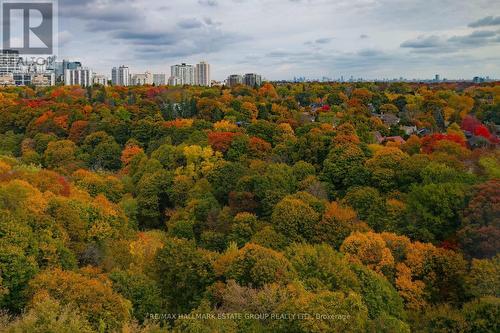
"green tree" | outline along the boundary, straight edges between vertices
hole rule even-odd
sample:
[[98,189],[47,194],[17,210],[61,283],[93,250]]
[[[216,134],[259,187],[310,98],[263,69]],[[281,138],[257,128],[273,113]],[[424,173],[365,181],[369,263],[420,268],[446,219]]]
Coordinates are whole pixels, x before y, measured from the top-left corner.
[[461,211],[465,208],[467,188],[462,184],[450,183],[443,184],[431,184],[418,186],[414,186],[408,196],[408,220],[407,225],[403,227],[410,236],[423,241],[435,241],[444,240],[458,229],[459,225],[459,218]]
[[145,228],[157,227],[164,221],[165,217],[164,212],[166,207],[170,205],[168,190],[173,181],[172,174],[164,170],[160,170],[156,172],[144,174],[139,182],[137,186],[137,191],[138,216],[140,227]]
[[95,331],[87,320],[79,312],[73,305],[61,305],[61,303],[51,298],[47,295],[40,295],[21,317],[8,324],[3,328],[0,322],[0,331],[7,333],[19,333],[23,332],[44,333],[70,333],[74,332],[91,333]]
[[[295,274],[291,265],[284,255],[273,250],[262,247],[258,245],[249,243],[229,257],[228,263],[222,266],[223,273],[226,278],[236,280],[240,285],[247,286],[252,286],[258,288],[269,283],[278,283],[285,284],[293,279]],[[225,257],[220,259],[223,264]]]
[[167,303],[167,309],[173,313],[186,313],[198,306],[205,290],[214,280],[214,272],[210,260],[204,252],[197,249],[193,241],[169,238],[166,242],[163,248],[157,252],[156,259],[153,265],[153,269],[155,273],[155,278],[161,290],[161,295]]
[[146,315],[150,313],[156,313],[162,309],[163,303],[160,296],[161,292],[156,282],[147,276],[141,273],[133,271],[117,271],[112,272],[109,276],[110,279],[113,283],[113,290],[132,302],[132,313],[135,318],[141,322],[142,322],[146,319]]
[[351,269],[349,262],[339,253],[335,251],[329,246],[325,244],[318,245],[294,244],[287,248],[285,253],[300,279],[308,290],[326,290],[347,292],[352,291],[360,291],[360,284],[356,275]]
[[468,323],[466,333],[484,333],[497,332],[500,327],[500,299],[495,297],[485,297],[465,304],[462,311],[466,321]]
[[276,205],[273,211],[271,221],[276,230],[286,236],[289,242],[300,242],[309,241],[313,239],[315,227],[319,221],[320,216],[310,205],[300,199],[296,199],[288,196]]
[[500,297],[500,254],[489,260],[486,259],[482,260],[473,259],[470,271],[466,278],[466,290],[473,296],[479,298],[489,296]]
[[57,169],[71,170],[71,168],[75,168],[77,160],[75,155],[77,149],[76,144],[69,140],[62,140],[60,141],[53,141],[49,143],[45,151],[44,156],[44,160],[45,164],[48,168]]

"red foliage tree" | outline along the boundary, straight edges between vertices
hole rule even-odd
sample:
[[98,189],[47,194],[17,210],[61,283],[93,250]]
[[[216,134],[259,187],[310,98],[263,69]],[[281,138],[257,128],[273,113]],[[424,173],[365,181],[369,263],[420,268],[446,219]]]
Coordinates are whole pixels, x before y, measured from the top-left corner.
[[467,116],[463,119],[461,127],[464,131],[468,131],[469,132],[474,133],[477,127],[481,125],[481,122],[474,117],[472,116]]
[[34,124],[38,127],[45,123],[49,120],[53,118],[54,114],[54,112],[50,111],[48,111],[44,113],[39,117],[35,120]]
[[229,132],[212,132],[208,134],[208,140],[213,149],[224,153],[228,151],[231,144],[234,138],[237,133]]
[[79,120],[74,122],[73,123],[70,129],[68,138],[72,141],[76,143],[81,143],[88,134],[88,127],[89,121]]
[[483,125],[478,125],[474,130],[474,135],[479,136],[481,136],[487,139],[491,139],[492,137],[492,135],[487,127]]
[[432,153],[435,149],[437,143],[444,140],[456,143],[465,148],[466,147],[466,143],[465,139],[461,136],[457,134],[446,134],[438,133],[427,136],[422,139],[422,148],[424,152],[428,154]]
[[250,144],[249,146],[250,150],[254,156],[261,156],[265,154],[271,150],[272,148],[271,144],[264,140],[256,137],[252,137],[251,139],[250,137]]
[[126,146],[124,150],[122,151],[121,160],[123,164],[123,165],[128,166],[129,164],[136,155],[142,153],[143,149],[135,144],[131,144]]
[[57,180],[57,181],[61,186],[62,187],[59,193],[60,195],[65,197],[69,197],[71,192],[71,187],[69,183],[64,176],[59,176]]

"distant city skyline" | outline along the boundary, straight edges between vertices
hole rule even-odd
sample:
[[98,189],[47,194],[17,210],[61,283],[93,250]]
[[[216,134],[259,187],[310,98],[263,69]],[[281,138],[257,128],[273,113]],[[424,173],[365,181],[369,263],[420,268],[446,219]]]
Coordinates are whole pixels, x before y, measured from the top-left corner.
[[403,76],[409,78],[432,78],[437,73],[449,79],[467,79],[477,76],[500,77],[500,2],[496,0],[478,0],[472,1],[438,0],[431,2],[420,0],[352,0],[348,1],[310,0],[172,0],[167,3],[157,0],[120,1],[116,0],[60,0],[59,59],[80,59],[97,73],[109,73],[110,69],[120,63],[129,65],[132,72],[170,73],[170,66],[182,62],[196,64],[202,59],[213,65],[212,79],[222,80],[232,73],[262,73],[268,80],[291,80],[294,76],[321,77],[362,77],[366,79],[393,78]]
[[243,84],[251,87],[260,86],[264,81],[279,82],[374,82],[427,82],[431,83],[468,81],[469,82],[480,83],[496,81],[496,78],[488,76],[475,76],[471,78],[449,79],[438,74],[434,74],[433,78],[407,78],[402,76],[394,78],[378,78],[372,79],[364,77],[343,77],[330,77],[324,76],[320,78],[301,76],[295,76],[291,79],[270,80],[258,73],[247,73],[243,74],[233,73],[223,80],[211,80],[211,65],[205,61],[201,61],[195,65],[184,63],[172,65],[170,75],[167,80],[167,73],[155,73],[149,70],[141,73],[131,70],[129,66],[123,65],[111,68],[111,76],[96,72],[91,68],[85,66],[85,61],[72,61],[67,59],[59,60],[54,57],[48,57],[41,65],[38,61],[43,59],[23,59],[17,50],[0,50],[0,85],[27,85],[32,84],[40,86],[54,85],[59,82],[68,85],[74,85],[89,86],[93,84],[108,85],[108,81],[117,86],[160,85],[187,85],[210,86],[226,85],[231,87],[239,84]]

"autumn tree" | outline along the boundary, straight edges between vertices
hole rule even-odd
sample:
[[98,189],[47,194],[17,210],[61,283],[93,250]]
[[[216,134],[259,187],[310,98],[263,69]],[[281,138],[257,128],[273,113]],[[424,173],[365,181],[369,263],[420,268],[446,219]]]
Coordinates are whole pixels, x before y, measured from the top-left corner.
[[249,243],[240,249],[229,248],[218,260],[215,267],[219,274],[229,279],[233,279],[243,286],[248,286],[261,287],[269,283],[276,283],[285,284],[291,281],[295,275],[295,273],[290,263],[283,254],[252,243]]
[[343,191],[352,186],[361,185],[365,183],[367,178],[367,171],[364,166],[366,159],[365,152],[359,147],[359,140],[354,131],[353,125],[343,125],[343,127],[338,129],[338,133],[334,140],[332,148],[324,162],[322,174],[325,180],[332,184],[333,188],[338,191]]
[[297,241],[310,241],[314,235],[316,226],[319,221],[319,214],[308,204],[302,200],[289,197],[287,197],[276,205],[273,211],[272,218],[272,222],[277,231],[283,233],[288,238],[290,242]]
[[54,141],[49,143],[45,151],[44,156],[44,160],[45,164],[48,168],[64,170],[70,170],[76,166],[77,164],[76,152],[77,148],[74,142],[67,140],[63,140],[59,141]]
[[495,180],[490,181],[479,185],[474,188],[474,195],[464,213],[464,219],[459,234],[461,244],[468,255],[478,258],[488,258],[497,254],[499,250],[500,246],[498,235],[500,235],[500,213],[499,208],[500,204],[500,181]]
[[315,235],[314,239],[319,242],[327,243],[337,249],[338,249],[346,237],[347,238],[353,231],[368,231],[368,226],[359,220],[355,211],[351,208],[347,206],[343,206],[336,202],[332,202],[328,207],[321,221],[315,226]]
[[105,329],[111,330],[120,328],[122,324],[130,319],[130,311],[131,307],[130,302],[112,290],[110,281],[103,275],[92,269],[85,269],[78,272],[63,271],[58,269],[43,272],[36,276],[29,284],[29,293],[32,298],[36,299],[40,294],[46,293],[52,298],[58,301],[62,305],[67,305],[74,306],[90,323],[95,330],[104,325]]

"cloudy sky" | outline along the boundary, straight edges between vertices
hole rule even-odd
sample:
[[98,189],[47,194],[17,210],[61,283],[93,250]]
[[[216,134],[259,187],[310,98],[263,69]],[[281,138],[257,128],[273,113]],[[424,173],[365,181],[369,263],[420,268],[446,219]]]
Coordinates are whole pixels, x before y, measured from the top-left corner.
[[222,79],[232,73],[260,72],[268,79],[290,79],[297,75],[311,78],[332,77],[392,78],[401,76],[411,78],[429,78],[438,73],[445,78],[471,78],[478,75],[500,78],[500,0],[172,0],[59,0],[59,36],[60,44],[59,57],[82,61],[97,72],[110,75],[111,67],[123,64],[130,66],[132,72],[150,71],[169,73],[170,65],[181,62],[194,63],[204,59],[213,65],[213,78]]

